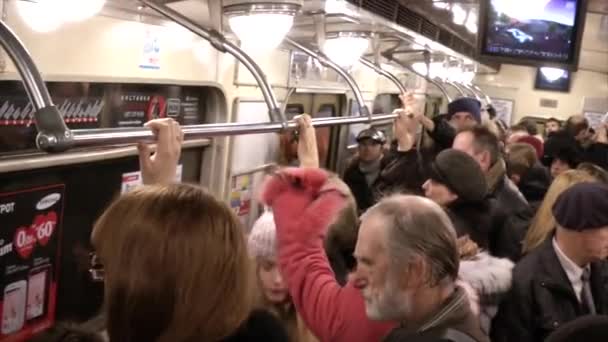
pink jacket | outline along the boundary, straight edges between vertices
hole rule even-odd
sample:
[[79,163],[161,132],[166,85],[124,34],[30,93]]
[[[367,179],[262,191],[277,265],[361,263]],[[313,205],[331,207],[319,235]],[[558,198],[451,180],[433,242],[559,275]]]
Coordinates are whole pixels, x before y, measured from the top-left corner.
[[323,239],[329,226],[339,211],[345,204],[345,197],[337,190],[325,185],[328,176],[325,171],[318,169],[298,169],[290,168],[283,171],[267,180],[262,194],[262,201],[272,207],[277,230],[278,256],[281,269],[296,308],[312,332],[323,342],[367,342],[380,341],[396,324],[376,322],[367,319],[363,297],[351,282],[344,287],[338,285],[323,248]]

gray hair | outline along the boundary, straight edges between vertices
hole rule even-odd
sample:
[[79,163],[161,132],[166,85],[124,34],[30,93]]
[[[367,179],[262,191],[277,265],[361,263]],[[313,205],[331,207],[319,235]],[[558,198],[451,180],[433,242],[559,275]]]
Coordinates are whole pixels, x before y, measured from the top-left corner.
[[401,268],[417,256],[422,257],[429,266],[429,282],[431,286],[436,286],[446,279],[454,280],[458,277],[459,263],[459,254],[456,241],[456,232],[449,217],[441,207],[428,199],[419,196],[403,195],[395,195],[384,199],[368,211],[365,216],[378,214],[385,219],[388,225],[388,249],[393,269]]

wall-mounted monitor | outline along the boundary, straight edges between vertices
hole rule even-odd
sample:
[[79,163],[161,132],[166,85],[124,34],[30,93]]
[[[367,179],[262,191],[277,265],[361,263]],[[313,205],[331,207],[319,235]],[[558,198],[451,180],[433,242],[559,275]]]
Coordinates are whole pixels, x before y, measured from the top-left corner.
[[571,83],[572,73],[568,70],[553,68],[538,68],[535,81],[535,89],[542,90],[556,91],[565,92],[569,92]]
[[493,62],[538,66],[554,66],[576,71],[585,19],[587,0],[480,0],[478,49],[479,59]]

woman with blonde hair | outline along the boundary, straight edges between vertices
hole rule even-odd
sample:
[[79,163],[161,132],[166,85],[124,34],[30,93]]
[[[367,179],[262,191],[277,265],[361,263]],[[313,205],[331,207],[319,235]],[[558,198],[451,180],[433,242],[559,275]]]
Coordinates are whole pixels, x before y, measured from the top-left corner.
[[539,246],[545,239],[551,235],[555,228],[555,219],[552,213],[552,208],[559,195],[564,191],[574,185],[583,182],[591,182],[598,181],[592,176],[586,172],[578,170],[568,170],[556,177],[549,188],[538,210],[532,220],[529,228],[523,242],[523,254],[527,253]]
[[277,263],[276,230],[273,213],[266,210],[254,224],[250,233],[248,241],[249,254],[254,260],[256,273],[258,293],[257,304],[259,308],[266,310],[278,317],[285,327],[287,331],[290,342],[314,342],[316,339],[304,324],[297,312],[289,294],[288,288],[282,276]]
[[174,179],[181,148],[182,135],[178,124],[171,119],[155,121],[149,125],[158,137],[156,153],[151,154],[148,146],[140,146],[140,163],[145,184],[156,183],[135,189],[114,201],[100,217],[93,229],[92,242],[96,250],[96,271],[103,265],[104,305],[109,340],[113,342],[153,341],[158,342],[239,341],[288,341],[285,331],[273,316],[262,311],[253,310],[254,299],[252,290],[253,276],[242,227],[229,207],[198,186],[182,184],[170,184]]

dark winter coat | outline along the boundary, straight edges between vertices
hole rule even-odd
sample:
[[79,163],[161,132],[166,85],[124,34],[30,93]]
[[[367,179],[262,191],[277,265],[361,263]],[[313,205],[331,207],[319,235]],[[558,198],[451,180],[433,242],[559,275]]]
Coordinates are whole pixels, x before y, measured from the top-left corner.
[[[553,331],[565,323],[585,314],[576,296],[568,278],[560,263],[553,246],[553,239],[549,238],[540,246],[524,257],[514,268],[512,288],[500,305],[498,315],[493,319],[492,332],[492,342],[533,342],[542,341]],[[591,277],[590,282],[594,301],[598,314],[608,314],[608,261],[602,261],[591,264]]]
[[252,342],[258,341],[281,342],[289,342],[289,338],[284,326],[273,314],[264,310],[254,310],[249,317],[233,335],[222,340],[224,342],[239,342],[243,341]]

